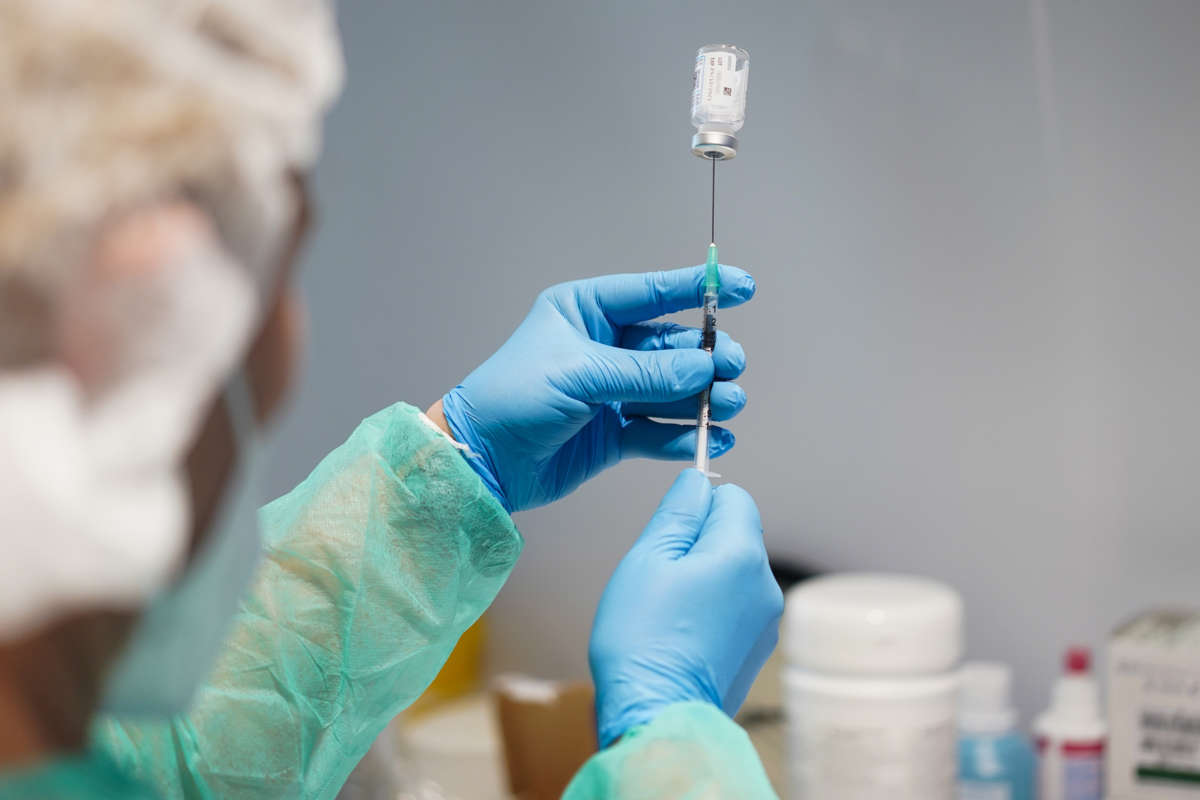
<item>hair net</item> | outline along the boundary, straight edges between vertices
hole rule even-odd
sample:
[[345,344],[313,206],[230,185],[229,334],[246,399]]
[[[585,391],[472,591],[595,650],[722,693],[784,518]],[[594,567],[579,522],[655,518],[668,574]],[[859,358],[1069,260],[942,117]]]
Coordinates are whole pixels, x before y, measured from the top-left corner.
[[[340,87],[342,67],[331,6],[322,0],[6,0],[0,4],[0,104],[11,111],[0,131],[0,530],[7,536],[0,572],[0,638],[20,633],[66,607],[103,603],[137,605],[165,582],[182,557],[189,520],[179,464],[202,412],[243,352],[297,211],[290,171],[308,169],[318,152],[321,115]],[[181,202],[207,214],[218,236],[173,219],[166,227],[181,240],[148,275],[114,277],[97,268],[96,244],[101,234],[132,215]]]
[[340,85],[342,67],[330,7],[320,0],[8,0],[0,6],[0,100],[10,112],[0,133],[0,276],[20,275],[44,288],[69,280],[83,246],[98,224],[127,208],[167,197],[187,197],[211,213],[237,257],[259,271],[269,266],[285,205],[285,169],[309,167],[318,149],[320,115]]

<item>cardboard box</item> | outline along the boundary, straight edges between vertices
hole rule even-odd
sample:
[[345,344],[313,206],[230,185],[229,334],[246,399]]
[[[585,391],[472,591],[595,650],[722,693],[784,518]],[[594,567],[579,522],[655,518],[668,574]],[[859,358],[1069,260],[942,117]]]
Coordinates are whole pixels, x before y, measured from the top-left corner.
[[528,677],[508,675],[496,680],[493,690],[502,737],[510,791],[519,800],[558,800],[573,776],[597,750],[593,689],[589,683],[544,681]]
[[1163,610],[1146,612],[1118,628],[1111,637],[1108,651],[1109,741],[1107,779],[1109,800],[1200,800],[1200,612]]

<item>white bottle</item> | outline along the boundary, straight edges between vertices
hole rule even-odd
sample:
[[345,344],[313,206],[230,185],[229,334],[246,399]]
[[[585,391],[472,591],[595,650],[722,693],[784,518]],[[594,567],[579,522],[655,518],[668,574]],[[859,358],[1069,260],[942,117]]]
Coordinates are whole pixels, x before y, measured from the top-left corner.
[[966,663],[960,673],[961,687],[959,710],[959,800],[1034,800],[1036,758],[1030,740],[1017,730],[1017,714],[1011,703],[1011,670],[1006,664],[987,662]]
[[783,629],[785,707],[788,731],[788,760],[793,800],[953,800],[955,787],[957,666],[962,650],[962,603],[955,590],[930,580],[901,575],[851,574],[819,578],[801,584],[788,592]]
[[1103,798],[1104,753],[1107,735],[1107,726],[1101,714],[1098,684],[1090,673],[1091,654],[1087,647],[1073,647],[1067,651],[1064,663],[1064,674],[1055,681],[1050,708],[1035,720],[1034,727],[1039,757],[1038,782],[1040,800],[1099,800]]

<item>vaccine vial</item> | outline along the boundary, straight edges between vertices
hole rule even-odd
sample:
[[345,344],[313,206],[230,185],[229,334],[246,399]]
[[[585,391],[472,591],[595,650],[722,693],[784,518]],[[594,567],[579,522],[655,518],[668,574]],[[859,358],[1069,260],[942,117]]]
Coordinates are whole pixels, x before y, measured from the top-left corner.
[[714,44],[701,47],[697,53],[694,68],[691,119],[696,131],[692,143],[692,152],[699,157],[720,160],[736,156],[738,142],[736,134],[744,125],[749,63],[749,55],[747,51],[730,44]]

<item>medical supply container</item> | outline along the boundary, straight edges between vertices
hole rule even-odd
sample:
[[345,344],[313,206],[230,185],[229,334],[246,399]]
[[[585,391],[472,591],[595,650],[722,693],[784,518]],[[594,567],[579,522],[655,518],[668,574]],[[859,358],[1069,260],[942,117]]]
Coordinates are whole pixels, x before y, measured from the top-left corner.
[[963,609],[956,591],[935,581],[912,576],[864,573],[828,576],[804,582],[788,592],[783,627],[785,665],[783,678],[791,794],[796,800],[951,800],[955,793],[957,668],[962,650]]
[[691,121],[696,130],[692,143],[692,150],[695,155],[716,160],[733,158],[737,154],[738,140],[735,134],[744,126],[748,83],[749,57],[748,51],[730,44],[715,44],[702,47],[697,52],[694,69],[691,114]]
[[1064,674],[1056,680],[1052,692],[1050,708],[1036,719],[1034,725],[1038,754],[1038,800],[1104,800],[1104,762],[1107,726],[1101,715],[1098,684],[1090,673],[1091,653],[1087,647],[1071,647],[1064,657]]
[[1109,733],[1107,752],[1107,797],[1111,800],[1200,800],[1200,612],[1183,609],[1165,609],[1146,612],[1118,627],[1109,640],[1107,666],[1107,701]]
[[964,665],[960,673],[958,764],[958,800],[1033,800],[1036,759],[1030,740],[1016,729],[1017,715],[1011,703],[1011,669],[1003,663],[976,662]]

